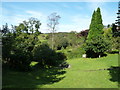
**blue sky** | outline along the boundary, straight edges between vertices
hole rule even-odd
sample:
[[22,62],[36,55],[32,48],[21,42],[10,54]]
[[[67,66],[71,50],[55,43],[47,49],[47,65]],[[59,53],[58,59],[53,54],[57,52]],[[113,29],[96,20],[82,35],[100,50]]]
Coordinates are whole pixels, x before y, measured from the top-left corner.
[[26,20],[31,17],[34,17],[40,20],[42,24],[40,30],[42,32],[50,32],[48,31],[47,22],[47,18],[51,13],[56,12],[59,16],[60,14],[61,18],[59,22],[58,30],[56,31],[60,32],[64,32],[75,31],[79,32],[82,30],[88,29],[90,24],[92,14],[94,10],[96,10],[97,7],[100,7],[101,9],[102,16],[103,20],[103,24],[106,25],[114,23],[116,19],[117,15],[116,15],[118,7],[118,2],[3,2],[1,7],[2,11],[2,22],[0,22],[0,25],[2,25],[6,23],[6,21],[9,25],[14,24],[12,25],[17,25],[24,20]]

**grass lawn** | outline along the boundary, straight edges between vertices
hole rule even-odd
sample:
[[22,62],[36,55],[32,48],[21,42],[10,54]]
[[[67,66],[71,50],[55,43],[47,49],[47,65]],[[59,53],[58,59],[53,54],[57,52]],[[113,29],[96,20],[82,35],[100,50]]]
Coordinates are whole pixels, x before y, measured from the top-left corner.
[[77,58],[68,60],[68,62],[71,66],[70,68],[63,70],[50,69],[48,70],[38,70],[30,72],[18,72],[6,69],[6,71],[3,67],[3,88],[118,88],[118,82],[120,82],[120,81],[118,81],[117,71],[113,70],[114,71],[110,70],[90,71],[88,70],[95,70],[100,69],[109,68],[112,66],[118,66],[118,55],[116,54],[110,54],[106,57],[92,59],[84,58]]

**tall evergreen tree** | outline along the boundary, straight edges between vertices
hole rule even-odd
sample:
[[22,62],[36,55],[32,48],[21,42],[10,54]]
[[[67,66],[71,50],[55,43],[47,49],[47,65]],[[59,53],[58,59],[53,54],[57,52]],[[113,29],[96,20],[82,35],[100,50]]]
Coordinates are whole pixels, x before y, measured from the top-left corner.
[[95,20],[96,22],[95,17],[95,12],[96,14],[95,10],[93,13],[91,22],[90,27],[89,33],[87,37],[87,39],[90,39],[88,40],[92,39],[92,38],[94,34],[93,34],[95,30],[95,28],[94,28],[96,23]]
[[103,33],[103,28],[104,26],[102,22],[102,18],[100,8],[98,8],[96,12],[96,20],[97,28],[96,26],[97,30],[98,33],[97,34],[103,35],[104,31]]
[[88,57],[98,57],[102,55],[103,55],[104,52],[108,49],[108,45],[104,38],[103,33],[103,26],[101,12],[99,7],[96,12],[95,10],[94,13],[93,13],[91,22],[89,31],[88,36],[86,41],[85,50]]

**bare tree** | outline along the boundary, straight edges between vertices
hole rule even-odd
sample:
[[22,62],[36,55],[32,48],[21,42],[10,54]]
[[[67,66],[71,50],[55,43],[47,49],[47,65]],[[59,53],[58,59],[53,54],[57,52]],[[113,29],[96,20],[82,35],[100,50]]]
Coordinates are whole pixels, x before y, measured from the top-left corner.
[[57,25],[58,27],[59,22],[58,22],[61,17],[58,15],[56,14],[58,13],[52,13],[52,14],[48,16],[48,22],[47,26],[49,27],[49,30],[52,34],[52,50],[54,47],[54,34],[57,30]]

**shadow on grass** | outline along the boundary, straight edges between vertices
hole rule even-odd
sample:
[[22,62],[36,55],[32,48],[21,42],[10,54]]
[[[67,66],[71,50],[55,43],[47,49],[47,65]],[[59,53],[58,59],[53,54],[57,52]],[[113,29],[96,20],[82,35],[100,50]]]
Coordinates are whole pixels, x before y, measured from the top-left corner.
[[110,77],[111,75],[110,81],[114,82],[118,82],[118,86],[120,87],[120,67],[111,66],[108,70],[109,70]]
[[108,52],[111,54],[119,54],[119,51],[110,51],[112,52]]
[[52,84],[56,82],[58,82],[64,78],[65,78],[65,75],[63,75],[67,72],[66,71],[59,69],[55,68],[51,69],[42,69],[34,71],[28,72],[19,72],[8,69],[5,70],[3,67],[3,72],[2,87],[5,88],[36,88],[40,87],[39,88],[43,86],[44,85],[48,84]]
[[85,54],[87,54],[87,58],[95,58],[106,57],[108,55],[104,53],[102,54],[98,54],[90,51]]

